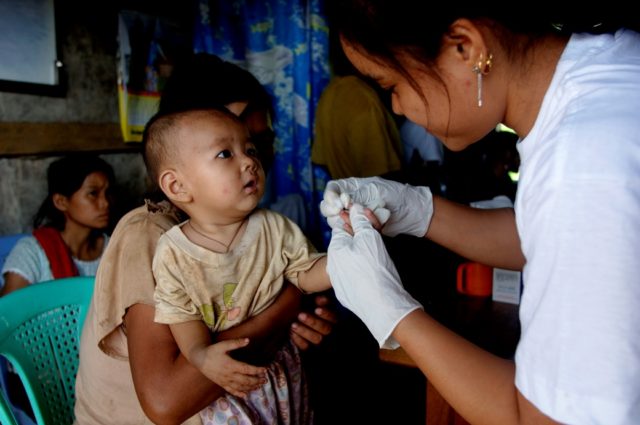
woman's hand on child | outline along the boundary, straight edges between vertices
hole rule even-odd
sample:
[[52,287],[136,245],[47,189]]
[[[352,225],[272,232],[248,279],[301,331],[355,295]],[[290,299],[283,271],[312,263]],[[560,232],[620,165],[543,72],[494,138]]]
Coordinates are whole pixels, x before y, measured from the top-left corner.
[[210,345],[204,350],[204,357],[200,369],[204,375],[223,388],[229,393],[238,397],[245,397],[249,391],[253,390],[266,383],[265,372],[265,368],[255,366],[233,359],[229,354],[229,352],[246,346],[250,343],[248,338],[242,338],[223,341]]
[[315,305],[314,313],[302,312],[297,315],[298,322],[292,324],[290,333],[293,343],[301,350],[307,350],[312,344],[319,345],[325,336],[329,335],[333,329],[333,325],[337,323],[337,316],[335,310],[329,307],[331,302],[328,296],[318,295],[314,297]]

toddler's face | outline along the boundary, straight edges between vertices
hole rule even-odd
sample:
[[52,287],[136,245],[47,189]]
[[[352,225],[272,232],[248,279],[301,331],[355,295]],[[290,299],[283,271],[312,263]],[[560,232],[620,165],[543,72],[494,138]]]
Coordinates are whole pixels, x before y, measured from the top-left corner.
[[257,151],[250,139],[247,128],[240,123],[224,115],[207,112],[200,113],[185,121],[180,130],[181,146],[181,171],[192,194],[197,208],[206,213],[216,213],[229,217],[241,217],[252,211],[258,204],[264,193],[265,175],[257,155]]

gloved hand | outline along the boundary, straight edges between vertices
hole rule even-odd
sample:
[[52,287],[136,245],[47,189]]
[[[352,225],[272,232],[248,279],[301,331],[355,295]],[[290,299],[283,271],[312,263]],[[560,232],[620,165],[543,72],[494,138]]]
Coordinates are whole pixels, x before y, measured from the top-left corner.
[[400,234],[407,234],[419,237],[423,237],[426,233],[433,214],[433,200],[431,192],[428,187],[421,187],[404,184],[378,177],[368,178],[351,178],[329,181],[325,190],[325,199],[348,199],[373,210],[383,207],[391,213],[381,230],[384,235],[393,236]]
[[[331,228],[344,226],[344,222],[339,215],[341,211],[349,209],[352,203],[350,195],[347,191],[340,192],[335,190],[331,190],[328,186],[324,193],[323,199],[320,204],[320,211],[327,219],[328,224]],[[372,200],[365,206],[371,210],[377,218],[382,225],[389,219],[390,213],[388,209],[384,208],[384,203],[381,199]],[[355,178],[350,178],[343,181],[355,181]]]
[[396,348],[400,345],[390,336],[397,325],[406,315],[422,306],[407,293],[402,286],[397,270],[386,250],[381,236],[373,227],[364,214],[362,205],[352,204],[349,215],[354,234],[353,237],[340,227],[333,228],[332,237],[328,249],[327,271],[337,298],[341,304],[353,312],[363,321],[382,348]]

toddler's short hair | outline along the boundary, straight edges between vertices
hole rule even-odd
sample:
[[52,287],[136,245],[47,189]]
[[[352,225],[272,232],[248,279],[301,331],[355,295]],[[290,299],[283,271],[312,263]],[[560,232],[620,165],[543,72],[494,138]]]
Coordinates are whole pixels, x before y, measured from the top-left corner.
[[227,117],[236,122],[240,123],[244,126],[237,116],[224,107],[185,110],[174,112],[166,112],[160,111],[153,116],[146,125],[143,134],[143,155],[147,172],[155,189],[157,189],[158,178],[162,168],[168,161],[174,161],[179,156],[179,144],[177,143],[177,130],[181,122],[190,115],[202,113],[209,113],[219,116]]

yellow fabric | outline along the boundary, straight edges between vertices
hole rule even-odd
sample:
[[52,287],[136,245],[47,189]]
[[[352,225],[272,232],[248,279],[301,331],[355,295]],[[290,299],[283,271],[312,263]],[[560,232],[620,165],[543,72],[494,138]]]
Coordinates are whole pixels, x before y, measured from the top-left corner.
[[333,77],[322,94],[317,107],[315,121],[315,137],[312,149],[312,162],[326,167],[331,177],[335,179],[349,177],[366,177],[380,175],[401,169],[402,148],[398,129],[393,117],[385,107],[375,90],[365,82],[356,76]]
[[278,295],[283,287],[285,279],[297,286],[298,273],[308,270],[323,254],[318,253],[296,224],[284,216],[268,210],[259,209],[249,216],[246,229],[235,247],[229,253],[216,253],[199,246],[188,240],[179,226],[175,226],[160,238],[153,264],[153,269],[156,280],[156,311],[155,320],[160,323],[171,324],[203,319],[212,332],[223,331],[242,322],[266,309]]
[[[85,322],[81,339],[79,371],[76,380],[76,423],[96,425],[113,424],[123,425],[152,423],[144,414],[139,404],[134,388],[128,360],[127,338],[123,329],[123,318],[127,308],[136,303],[154,305],[153,295],[155,286],[151,270],[151,265],[157,241],[162,234],[178,222],[175,210],[164,201],[156,206],[146,205],[131,211],[120,220],[113,233],[98,269],[92,303]],[[186,424],[202,424],[199,416],[195,415]]]

